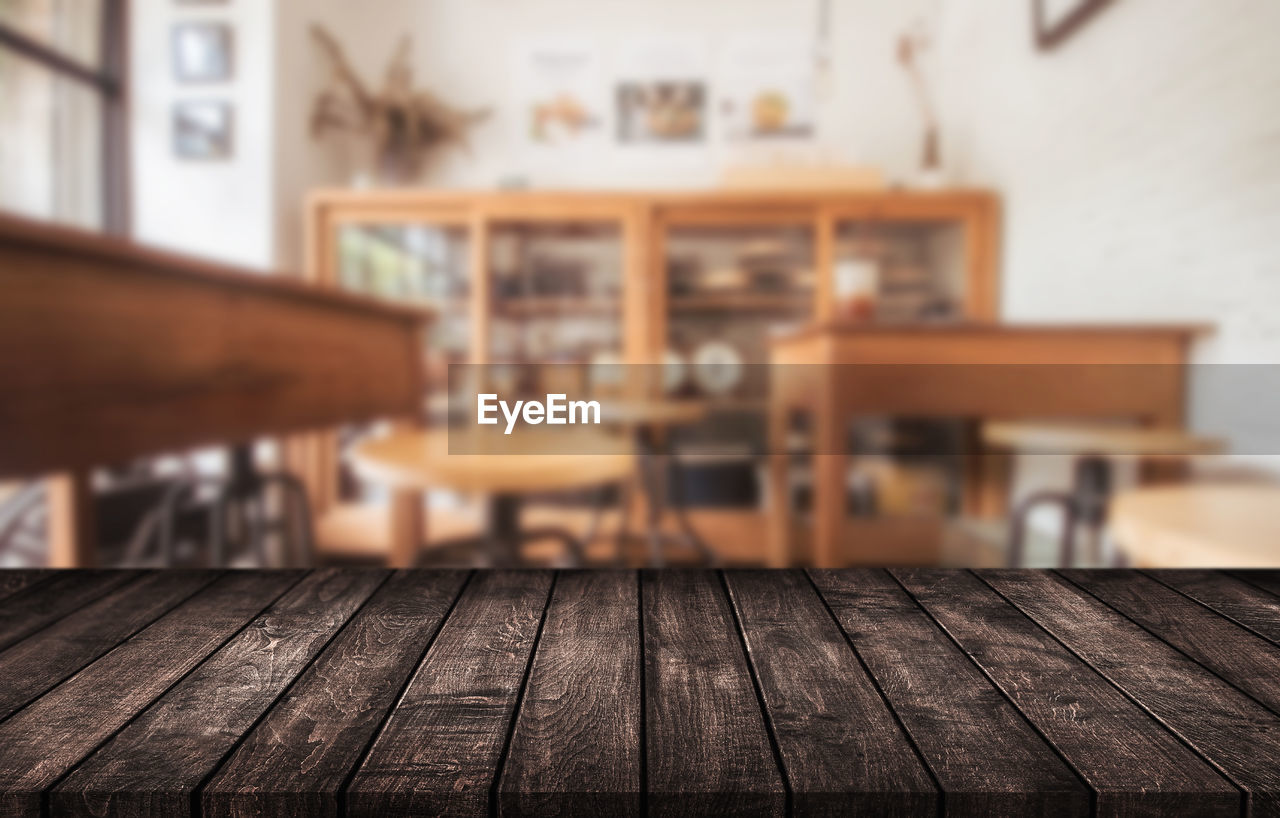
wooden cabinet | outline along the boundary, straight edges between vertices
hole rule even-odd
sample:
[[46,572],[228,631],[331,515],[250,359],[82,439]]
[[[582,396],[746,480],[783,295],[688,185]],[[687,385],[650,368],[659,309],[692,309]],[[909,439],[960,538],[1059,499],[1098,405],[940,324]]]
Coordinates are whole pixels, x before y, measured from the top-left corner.
[[[770,338],[788,330],[862,311],[867,320],[908,326],[919,322],[990,321],[996,319],[998,202],[983,191],[676,192],[649,193],[380,191],[316,191],[308,205],[308,275],[325,285],[433,307],[438,317],[428,337],[428,383],[442,385],[448,363],[621,361],[636,364],[692,357],[709,342],[730,345],[745,364],[767,364]],[[734,462],[763,489],[768,384],[748,377],[701,430],[691,430],[681,442],[695,453],[712,432],[742,438]],[[314,436],[295,447],[321,514],[343,513],[350,502],[379,499],[342,472],[341,446],[363,433],[351,429]],[[760,514],[761,496],[725,513]],[[757,549],[763,559],[765,543],[761,532]]]

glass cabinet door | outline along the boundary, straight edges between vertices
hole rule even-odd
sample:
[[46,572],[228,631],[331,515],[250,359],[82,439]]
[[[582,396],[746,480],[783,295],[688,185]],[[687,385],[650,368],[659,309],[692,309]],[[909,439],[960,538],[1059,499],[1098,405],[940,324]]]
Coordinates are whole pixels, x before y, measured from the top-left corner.
[[[467,362],[471,347],[470,295],[471,241],[467,228],[461,225],[429,223],[345,223],[336,227],[333,281],[343,289],[407,305],[430,307],[434,316],[425,335],[428,394],[424,396],[424,411],[434,421],[447,412],[448,364]],[[343,426],[336,433],[339,467],[337,497],[340,502],[384,500],[385,491],[358,478],[348,462],[347,451],[367,435],[381,431],[382,423]]]
[[867,220],[844,220],[837,224],[833,276],[835,317],[840,320],[896,324],[961,320],[965,312],[967,260],[964,222],[959,220]]
[[498,221],[490,225],[488,250],[490,299],[489,358],[492,363],[531,363],[586,364],[604,358],[616,361],[622,350],[622,296],[625,252],[621,225],[614,222],[570,222]]
[[667,314],[665,346],[669,395],[706,402],[711,412],[703,423],[676,430],[674,444],[682,465],[672,480],[684,501],[694,507],[755,508],[762,502],[767,445],[770,340],[773,335],[803,326],[814,320],[816,300],[815,234],[812,220],[775,223],[675,223],[667,225],[664,238]]
[[[960,321],[966,317],[968,262],[964,218],[843,219],[836,223],[832,278],[834,317],[843,322],[898,325]],[[853,517],[886,519],[939,519],[957,510],[961,486],[966,428],[960,419],[881,417],[856,419],[846,431],[849,456],[846,492],[846,511]]]
[[470,241],[467,229],[461,226],[425,224],[345,224],[337,229],[336,283],[344,289],[401,303],[423,305],[432,308],[436,315],[429,332],[428,349],[433,357],[444,357],[448,362],[465,361],[470,347],[470,317],[468,306],[470,291]]

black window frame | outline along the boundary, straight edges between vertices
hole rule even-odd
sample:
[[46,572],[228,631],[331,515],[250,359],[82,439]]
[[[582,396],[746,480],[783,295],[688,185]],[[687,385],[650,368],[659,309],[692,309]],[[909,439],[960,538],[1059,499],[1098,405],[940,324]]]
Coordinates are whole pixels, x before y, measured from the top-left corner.
[[128,235],[131,228],[131,204],[129,186],[128,111],[128,0],[103,0],[100,24],[100,65],[96,67],[87,65],[28,35],[0,22],[0,47],[41,65],[60,76],[76,82],[97,92],[101,101],[101,161],[102,229],[110,234]]

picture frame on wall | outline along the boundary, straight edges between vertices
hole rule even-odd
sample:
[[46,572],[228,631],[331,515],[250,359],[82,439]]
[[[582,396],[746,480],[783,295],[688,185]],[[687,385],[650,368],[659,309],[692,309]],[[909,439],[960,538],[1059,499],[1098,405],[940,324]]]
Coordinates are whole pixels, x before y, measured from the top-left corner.
[[227,101],[199,100],[177,102],[173,108],[173,152],[177,158],[193,160],[225,160],[231,158],[233,149],[234,113],[232,106]]
[[1073,35],[1103,9],[1111,4],[1114,0],[1031,0],[1035,41],[1040,51],[1052,50]]
[[210,83],[231,80],[233,67],[233,31],[228,23],[202,21],[180,23],[174,26],[172,38],[174,76],[177,81],[187,84]]

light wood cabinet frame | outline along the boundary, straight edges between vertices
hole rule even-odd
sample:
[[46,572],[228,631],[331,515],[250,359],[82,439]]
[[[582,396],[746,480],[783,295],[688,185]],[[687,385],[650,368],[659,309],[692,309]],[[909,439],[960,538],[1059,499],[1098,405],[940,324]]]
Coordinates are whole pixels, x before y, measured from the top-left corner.
[[[667,237],[672,229],[683,227],[763,227],[798,224],[812,229],[817,280],[811,316],[817,322],[831,321],[837,313],[834,275],[839,225],[848,221],[896,223],[919,221],[951,221],[965,230],[963,320],[990,323],[998,318],[999,203],[993,193],[977,190],[933,191],[677,191],[665,192],[357,190],[323,190],[313,193],[306,205],[307,277],[326,286],[339,287],[337,229],[349,224],[422,224],[465,228],[469,235],[470,361],[483,364],[491,361],[492,293],[488,243],[495,227],[505,222],[607,222],[619,226],[623,257],[622,342],[624,361],[634,364],[660,363],[666,348],[672,307],[667,287]],[[323,433],[290,443],[291,461],[312,490],[317,514],[323,514],[337,503],[337,446],[333,434]]]

